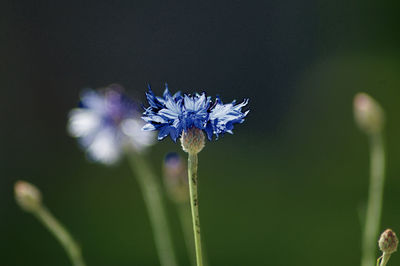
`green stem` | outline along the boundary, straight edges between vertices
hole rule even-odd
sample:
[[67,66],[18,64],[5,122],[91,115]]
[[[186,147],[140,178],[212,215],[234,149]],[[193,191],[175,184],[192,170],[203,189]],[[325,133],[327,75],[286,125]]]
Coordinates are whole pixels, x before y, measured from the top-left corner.
[[385,169],[385,158],[382,134],[377,134],[370,136],[370,180],[368,198],[364,232],[362,244],[362,266],[374,266],[376,251],[376,242],[378,238],[381,215],[384,185]]
[[177,266],[177,260],[174,253],[173,244],[167,221],[167,217],[163,202],[162,191],[160,182],[152,172],[145,159],[138,154],[133,154],[129,157],[132,170],[136,173],[136,177],[141,190],[148,213],[150,222],[153,230],[156,248],[162,266]]
[[187,206],[187,202],[177,203],[178,212],[185,242],[188,254],[190,258],[191,265],[196,266],[196,256],[194,248],[195,248],[193,233],[192,224],[191,210],[190,209],[188,204]]
[[188,153],[188,177],[189,181],[190,199],[194,235],[195,244],[196,258],[197,266],[203,266],[202,253],[201,241],[200,226],[199,214],[197,189],[198,181],[197,174],[198,162],[198,158],[196,153]]
[[384,253],[378,260],[377,262],[377,266],[386,266],[390,258],[391,254]]
[[73,266],[85,266],[85,263],[82,257],[80,249],[78,245],[71,236],[61,223],[43,206],[41,206],[33,213],[44,225],[57,239],[61,244],[65,250],[69,257],[71,261]]

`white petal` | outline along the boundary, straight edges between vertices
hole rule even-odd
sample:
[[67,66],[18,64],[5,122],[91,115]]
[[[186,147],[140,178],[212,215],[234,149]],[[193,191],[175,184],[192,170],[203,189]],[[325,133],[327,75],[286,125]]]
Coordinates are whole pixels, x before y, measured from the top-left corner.
[[100,117],[95,113],[87,109],[74,109],[69,113],[68,131],[72,136],[77,137],[83,137],[88,135],[95,131],[100,125],[101,121]]
[[132,144],[137,151],[140,151],[149,146],[155,143],[155,133],[153,132],[146,131],[142,130],[142,129],[145,124],[145,122],[141,120],[135,119],[126,119],[122,121],[121,125],[121,129],[124,134],[129,138],[129,142]]
[[107,164],[112,164],[116,162],[119,158],[121,153],[120,146],[114,131],[110,129],[105,129],[97,133],[92,143],[88,148],[89,155],[93,160],[101,162]]

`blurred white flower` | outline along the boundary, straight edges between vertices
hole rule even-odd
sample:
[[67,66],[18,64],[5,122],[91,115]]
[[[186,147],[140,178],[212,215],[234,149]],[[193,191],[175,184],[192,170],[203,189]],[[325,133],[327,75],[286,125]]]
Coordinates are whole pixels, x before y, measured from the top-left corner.
[[89,159],[106,164],[112,164],[118,161],[126,148],[132,148],[137,152],[141,152],[147,147],[153,144],[155,140],[155,134],[141,130],[145,123],[141,118],[141,114],[137,105],[122,92],[122,88],[116,85],[113,85],[99,91],[91,90],[86,90],[82,93],[80,103],[78,108],[74,108],[69,114],[68,131],[72,137],[77,137],[80,144],[87,152]]

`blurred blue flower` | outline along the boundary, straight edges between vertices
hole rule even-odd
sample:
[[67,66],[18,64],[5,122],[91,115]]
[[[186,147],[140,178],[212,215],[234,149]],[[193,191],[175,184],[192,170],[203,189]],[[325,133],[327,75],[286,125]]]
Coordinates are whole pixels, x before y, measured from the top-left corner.
[[159,130],[158,138],[160,140],[169,135],[175,142],[182,132],[194,127],[205,131],[209,140],[212,140],[213,134],[218,138],[218,136],[227,132],[233,134],[233,124],[238,123],[242,123],[249,111],[242,112],[242,108],[248,104],[248,100],[236,105],[235,101],[224,105],[218,96],[213,104],[211,97],[207,97],[205,93],[190,95],[183,95],[179,92],[171,95],[166,84],[166,87],[162,97],[155,96],[150,87],[146,94],[147,100],[150,106],[146,108],[142,118],[148,123],[142,129],[146,131],[150,131]]
[[184,162],[178,153],[174,152],[170,152],[165,156],[164,161],[164,171],[166,176],[169,177],[171,176],[174,177],[178,176],[182,171],[186,173],[185,168]]
[[131,148],[139,152],[150,145],[154,142],[154,134],[150,134],[141,130],[144,124],[140,117],[140,113],[137,105],[124,94],[121,87],[117,85],[112,85],[104,89],[98,91],[89,89],[82,92],[79,108],[74,108],[69,114],[68,130],[72,137],[77,137],[79,142],[83,149],[87,151],[88,157],[92,160],[107,164],[113,164],[120,158],[123,152],[124,148]]
[[184,203],[186,204],[189,200],[188,178],[187,173],[187,167],[185,162],[179,154],[172,152],[166,155],[164,161],[163,167],[163,171],[164,183],[166,187],[167,193],[171,200],[177,203]]

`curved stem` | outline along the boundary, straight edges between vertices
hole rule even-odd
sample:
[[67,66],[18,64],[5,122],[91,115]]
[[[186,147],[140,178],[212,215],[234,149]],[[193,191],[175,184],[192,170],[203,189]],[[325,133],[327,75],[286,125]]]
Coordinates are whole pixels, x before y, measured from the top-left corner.
[[143,195],[144,200],[148,213],[150,222],[153,230],[155,243],[159,258],[162,266],[177,266],[177,261],[173,247],[173,243],[167,221],[167,216],[163,202],[162,191],[160,182],[150,169],[145,159],[138,154],[133,154],[129,156],[131,168],[136,174],[137,180]]
[[199,215],[197,190],[198,180],[197,176],[198,160],[197,154],[193,153],[188,153],[188,177],[189,181],[190,199],[191,208],[192,214],[192,218],[194,234],[195,246],[197,266],[203,266],[202,253],[201,240]]
[[362,266],[373,266],[375,261],[376,249],[376,242],[378,238],[381,215],[384,185],[385,169],[385,158],[382,134],[378,134],[370,136],[370,180],[368,198],[365,225],[362,244]]
[[63,247],[68,255],[71,261],[73,266],[85,266],[84,260],[83,260],[79,246],[68,232],[60,222],[42,205],[38,210],[33,213],[44,225],[57,239]]

